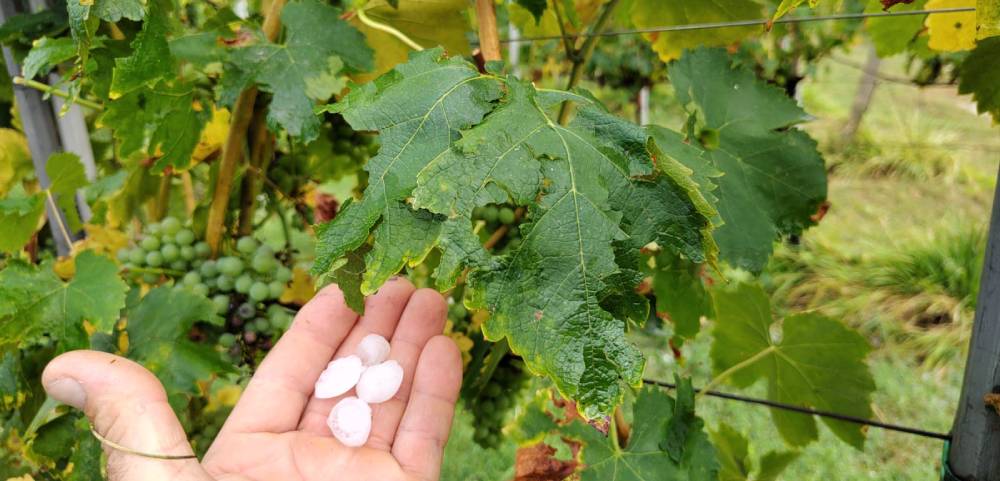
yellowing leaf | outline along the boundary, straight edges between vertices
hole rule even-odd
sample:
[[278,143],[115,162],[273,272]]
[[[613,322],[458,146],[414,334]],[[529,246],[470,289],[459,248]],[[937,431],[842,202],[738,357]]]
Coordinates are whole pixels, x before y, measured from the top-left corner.
[[221,387],[212,392],[205,408],[206,413],[216,412],[220,409],[234,406],[239,399],[242,393],[242,387],[235,384],[229,384]]
[[16,130],[7,128],[0,128],[0,197],[6,196],[14,183],[20,182],[23,177],[32,171],[31,159],[26,139],[22,133]]
[[92,224],[85,224],[84,229],[87,235],[73,244],[70,254],[58,259],[53,267],[54,272],[61,278],[65,280],[72,278],[75,273],[75,257],[81,252],[89,250],[107,257],[114,258],[117,251],[125,247],[128,243],[128,236],[123,232],[108,226]]
[[[976,12],[961,12],[959,13],[941,13],[928,15],[925,24],[928,29],[929,35],[928,45],[931,49],[941,51],[960,51],[975,48],[976,28]],[[975,6],[975,0],[929,0],[926,5],[927,9],[937,9]]]
[[312,278],[307,271],[296,266],[293,270],[293,274],[291,282],[282,294],[280,299],[281,303],[303,305],[311,299],[315,294],[315,288]]
[[[718,0],[711,2],[685,2],[653,0],[637,0],[632,4],[631,19],[637,28],[648,28],[664,26],[721,22],[758,19],[763,16],[762,7],[751,0]],[[661,32],[644,35],[664,62],[679,58],[683,50],[700,46],[723,46],[739,41],[757,31],[760,27],[732,27],[676,32]]]
[[202,132],[199,140],[192,154],[192,164],[203,160],[211,155],[220,149],[229,132],[230,112],[224,108],[213,108],[211,120],[206,125]]
[[981,40],[995,36],[1000,36],[1000,1],[994,0],[981,0],[977,1],[976,21],[977,40]]

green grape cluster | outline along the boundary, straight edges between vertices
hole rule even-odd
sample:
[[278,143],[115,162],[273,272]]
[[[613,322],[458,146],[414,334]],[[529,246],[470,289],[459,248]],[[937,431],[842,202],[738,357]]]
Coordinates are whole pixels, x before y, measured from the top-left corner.
[[[135,245],[121,249],[117,252],[118,259],[127,271],[148,284],[155,284],[167,277],[182,275],[209,257],[211,252],[207,243],[196,240],[195,233],[173,217],[166,217],[160,222],[146,225],[138,241]],[[202,295],[208,294],[206,290]]]
[[294,197],[301,191],[301,187],[308,181],[320,182],[339,179],[345,176],[362,172],[361,167],[379,150],[378,137],[374,133],[354,131],[340,115],[331,115],[328,122],[323,127],[323,134],[318,141],[311,143],[305,150],[282,156],[269,170],[268,176],[283,193]]
[[485,241],[499,228],[504,225],[509,226],[509,230],[501,241],[499,245],[495,246],[497,252],[502,253],[514,250],[520,245],[521,241],[520,231],[516,227],[519,222],[516,210],[513,206],[505,205],[492,205],[476,207],[473,211],[472,217],[474,221],[480,221],[485,223],[485,228],[480,231],[481,240]]
[[333,143],[333,154],[332,164],[350,169],[363,165],[367,160],[378,152],[379,146],[376,136],[370,133],[354,131],[340,115],[335,115],[332,121],[331,135]]
[[496,368],[491,378],[474,399],[467,404],[467,408],[475,416],[476,426],[473,438],[476,443],[485,448],[494,448],[498,446],[502,435],[501,431],[509,414],[530,381],[530,375],[525,371],[523,361],[518,358],[509,355],[504,357]]

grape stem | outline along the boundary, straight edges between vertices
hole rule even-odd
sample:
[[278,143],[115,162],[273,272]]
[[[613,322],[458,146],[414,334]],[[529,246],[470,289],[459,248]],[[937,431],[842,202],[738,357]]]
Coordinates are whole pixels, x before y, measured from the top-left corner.
[[359,8],[356,12],[357,17],[361,23],[373,29],[382,31],[391,35],[399,40],[414,50],[419,51],[425,50],[424,48],[405,34],[394,27],[376,21],[367,16],[363,8]]
[[[234,105],[229,131],[223,146],[216,185],[206,224],[206,240],[214,257],[218,254],[223,234],[226,229],[226,214],[228,210],[229,199],[238,163],[244,156],[244,146],[249,126],[252,118],[258,91],[256,87],[249,87],[240,93]],[[276,40],[281,29],[280,14],[286,0],[273,0],[264,20],[262,28],[267,39],[272,42]]]
[[157,195],[152,201],[150,221],[156,222],[162,219],[165,215],[167,211],[169,203],[171,190],[172,174],[164,172],[161,177],[158,190]]
[[615,408],[613,419],[613,423],[615,427],[616,437],[619,447],[627,447],[631,432],[631,427],[625,418],[620,405]]
[[104,110],[104,106],[97,102],[77,97],[42,82],[37,81],[18,76],[12,78],[12,83],[30,88],[65,99],[71,102],[91,109],[99,112]]
[[[582,77],[584,67],[588,64],[596,45],[598,37],[605,29],[619,0],[609,0],[605,5],[600,16],[591,29],[584,43],[577,49],[567,50],[567,56],[572,62],[571,72],[565,90],[571,90],[578,84]],[[559,125],[566,125],[572,112],[572,104],[567,100],[561,104],[558,119]],[[567,48],[570,42],[566,42]]]

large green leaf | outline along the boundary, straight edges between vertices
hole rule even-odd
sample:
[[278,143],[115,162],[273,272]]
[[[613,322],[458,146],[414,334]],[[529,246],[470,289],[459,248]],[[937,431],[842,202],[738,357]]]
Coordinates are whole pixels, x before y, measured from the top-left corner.
[[612,438],[616,434],[604,435],[591,426],[577,422],[564,429],[563,434],[583,442],[580,458],[585,466],[580,476],[583,481],[716,481],[719,471],[719,465],[714,448],[703,429],[703,422],[693,413],[693,399],[689,399],[680,412],[687,420],[679,425],[683,433],[683,442],[673,448],[682,451],[670,453],[661,449],[660,445],[668,435],[668,427],[678,413],[676,409],[678,402],[658,388],[647,386],[638,392],[633,409],[633,427],[626,448],[619,447]]
[[22,67],[22,74],[24,78],[31,79],[40,74],[46,74],[57,65],[73,58],[77,55],[77,47],[75,41],[70,37],[62,37],[56,38],[42,37],[34,42],[32,48],[24,59]]
[[673,323],[675,336],[682,338],[693,338],[700,331],[700,318],[711,315],[711,299],[702,278],[703,264],[694,263],[671,252],[664,252],[656,257],[656,266],[652,276],[653,288],[656,298],[656,311],[658,315],[667,319]]
[[[670,75],[680,103],[693,105],[703,122],[703,129],[719,139],[718,144],[705,147],[704,155],[723,175],[713,180],[719,187],[711,194],[718,198],[717,208],[724,223],[714,232],[724,260],[755,272],[762,270],[772,252],[774,240],[781,234],[797,234],[813,223],[812,217],[826,199],[827,187],[824,163],[814,140],[793,126],[808,119],[806,113],[779,88],[765,83],[748,70],[731,68],[729,56],[722,50],[697,49],[671,65]],[[652,132],[657,141],[669,142],[662,129],[653,127]]]
[[755,463],[749,452],[749,442],[744,435],[728,424],[721,423],[718,429],[710,433],[710,438],[717,451],[721,467],[719,474],[719,481],[774,481],[786,467],[798,458],[800,453],[796,451],[772,451],[765,454]]
[[[882,58],[904,52],[911,43],[924,28],[925,15],[911,15],[888,18],[882,17],[867,18],[865,22],[866,29],[878,55]],[[910,3],[897,3],[892,8],[892,12],[904,12],[924,9],[926,5],[926,0],[917,0]],[[884,9],[881,0],[869,0],[865,12],[879,12]]]
[[[651,0],[635,0],[632,4],[630,13],[631,19],[637,28],[651,28],[665,26],[697,24],[761,19],[764,15],[762,5],[752,0],[717,0],[692,2]],[[702,46],[724,46],[738,41],[760,30],[758,26],[707,29],[673,32],[660,32],[645,35],[662,60],[668,61],[681,57],[684,50]]]
[[960,73],[959,92],[963,94],[972,94],[977,104],[977,112],[991,114],[995,123],[1000,123],[1000,70],[1000,62],[996,62],[1000,55],[1000,36],[980,40],[975,48],[962,63]]
[[142,363],[159,377],[170,393],[197,393],[197,381],[204,380],[232,371],[232,365],[223,361],[218,353],[212,347],[202,344],[195,344],[187,339],[188,332],[196,322],[220,323],[222,319],[216,314],[212,303],[207,299],[179,288],[165,287],[154,288],[128,310],[129,357]]
[[166,36],[170,30],[169,17],[171,13],[170,4],[163,0],[152,0],[150,14],[143,23],[142,29],[131,43],[132,53],[127,57],[116,59],[110,90],[110,97],[116,98],[144,86],[151,86],[161,79],[172,78],[175,72],[176,62],[170,51]]
[[53,273],[49,264],[40,267],[20,262],[10,262],[0,275],[0,344],[19,344],[36,341],[42,334],[48,334],[61,342],[64,349],[87,347],[88,341],[83,329],[83,322],[87,321],[100,331],[110,331],[119,316],[119,312],[124,305],[126,285],[117,275],[117,266],[112,260],[89,251],[84,251],[75,258],[75,275],[69,283],[63,282]]
[[[872,413],[870,404],[875,385],[864,359],[871,348],[863,337],[839,322],[814,313],[798,314],[785,318],[781,324],[781,335],[776,339],[772,334],[774,321],[766,293],[758,286],[741,284],[729,289],[718,289],[713,292],[716,320],[711,356],[715,375],[734,386],[745,388],[760,380],[766,380],[768,398],[779,402],[869,418]],[[791,445],[804,445],[818,438],[817,426],[812,416],[772,408],[772,417],[782,437]],[[860,425],[824,418],[824,422],[838,437],[858,449],[862,448],[865,436]]]
[[229,90],[235,92],[252,82],[273,95],[268,111],[267,122],[271,130],[285,129],[289,134],[307,142],[317,138],[321,121],[313,113],[315,102],[327,100],[345,86],[345,80],[341,72],[344,67],[357,71],[367,71],[373,67],[372,52],[361,33],[342,20],[338,9],[312,0],[303,0],[287,5],[282,11],[281,20],[286,29],[284,44],[276,44],[263,40],[258,44],[236,49],[231,52],[229,59]]

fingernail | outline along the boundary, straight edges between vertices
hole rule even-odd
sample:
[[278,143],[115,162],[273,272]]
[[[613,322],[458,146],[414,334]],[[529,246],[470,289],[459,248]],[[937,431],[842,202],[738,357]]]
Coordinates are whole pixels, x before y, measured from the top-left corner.
[[60,402],[82,410],[85,404],[86,398],[86,394],[82,386],[76,380],[69,378],[61,378],[53,381],[44,386],[48,394],[53,398]]

